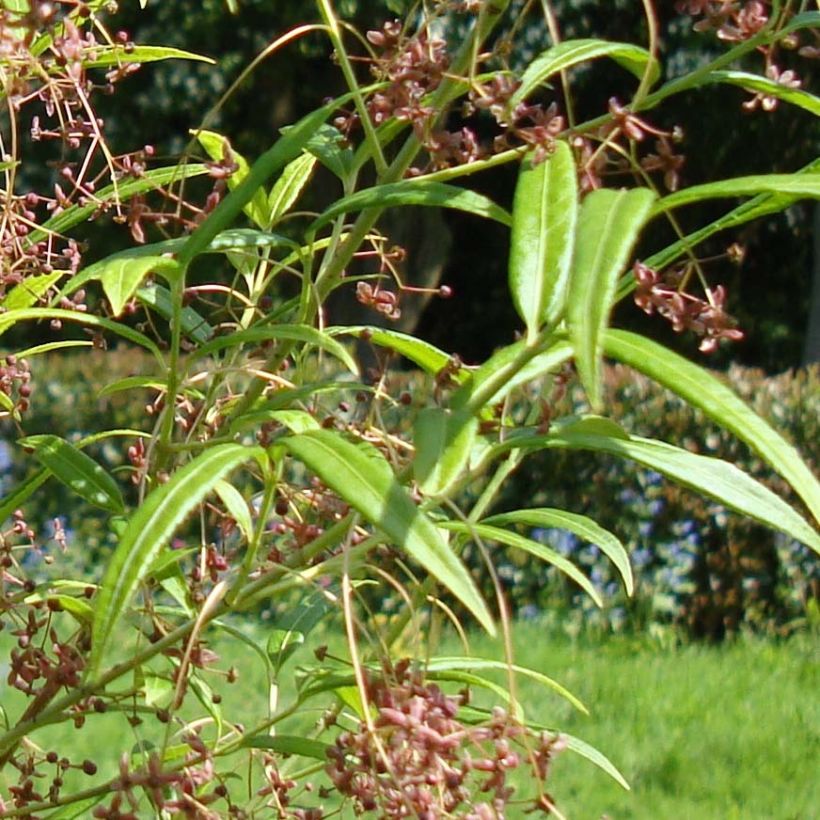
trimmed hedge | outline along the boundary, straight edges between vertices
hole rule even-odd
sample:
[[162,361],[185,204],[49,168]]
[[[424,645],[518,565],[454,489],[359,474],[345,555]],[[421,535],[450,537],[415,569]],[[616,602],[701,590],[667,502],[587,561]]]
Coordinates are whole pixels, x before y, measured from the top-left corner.
[[[636,579],[636,595],[627,600],[607,559],[563,530],[541,530],[532,534],[581,565],[604,594],[607,607],[599,611],[580,590],[548,566],[522,553],[496,547],[494,557],[512,606],[519,616],[548,618],[577,627],[614,630],[660,624],[676,625],[692,637],[718,639],[744,628],[789,630],[798,627],[817,606],[820,589],[820,567],[807,548],[695,495],[630,462],[585,453],[550,451],[529,457],[508,480],[498,510],[535,506],[556,506],[588,515],[617,534],[630,549]],[[144,407],[153,395],[131,391],[100,398],[99,390],[115,378],[148,372],[152,363],[138,356],[113,351],[94,355],[41,357],[32,360],[34,394],[23,424],[26,434],[50,432],[76,441],[91,430],[118,428],[150,429],[152,421]],[[613,365],[606,372],[607,405],[612,416],[632,433],[671,441],[701,453],[730,459],[800,507],[800,501],[747,448],[669,392],[627,368]],[[796,446],[815,470],[820,462],[820,367],[766,378],[762,371],[733,366],[725,377],[734,389]],[[40,509],[24,508],[31,524],[45,537],[53,530],[52,520],[58,516],[75,546],[64,558],[89,575],[97,574],[113,543],[102,514],[84,506],[78,515],[69,491],[53,480],[51,493],[39,496]],[[89,447],[88,452],[110,470],[124,469],[129,438],[111,438]],[[4,493],[22,477],[13,443],[6,446],[5,470],[0,481]],[[580,387],[572,382],[555,415],[588,410]],[[398,374],[394,377],[422,395],[429,389],[416,374]],[[19,433],[6,421],[5,438],[12,442]],[[471,557],[477,576],[482,577],[480,557]],[[493,593],[487,577],[482,578],[486,593]]]

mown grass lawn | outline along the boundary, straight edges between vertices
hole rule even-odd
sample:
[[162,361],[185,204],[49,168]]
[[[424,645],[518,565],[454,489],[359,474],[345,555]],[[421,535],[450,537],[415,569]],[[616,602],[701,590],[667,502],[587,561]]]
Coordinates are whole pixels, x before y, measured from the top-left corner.
[[[529,717],[582,738],[606,753],[633,785],[628,793],[588,762],[567,751],[557,758],[548,787],[565,817],[662,820],[731,820],[807,820],[820,816],[820,778],[817,773],[820,756],[820,666],[817,641],[808,634],[780,643],[749,639],[721,647],[690,646],[665,648],[634,638],[576,641],[549,633],[533,624],[518,624],[515,635],[516,661],[550,675],[573,691],[589,707],[591,715],[584,715],[541,686],[523,678],[517,682],[517,694]],[[46,728],[34,738],[43,749],[53,748],[77,761],[91,757],[100,767],[99,777],[114,775],[120,754],[162,729],[151,717],[135,732],[113,715],[90,715],[81,731],[71,726]],[[213,675],[212,686],[223,694],[224,714],[249,726],[262,717],[267,706],[267,685],[261,663],[238,641],[224,639],[213,645],[221,656],[220,668],[233,663],[241,670],[239,682],[229,687]],[[471,651],[486,657],[500,657],[499,646],[477,635]],[[2,680],[0,701],[13,719],[20,701]],[[283,703],[293,683],[292,673],[283,678]],[[74,772],[77,787],[90,785],[92,780]],[[298,722],[309,726],[319,713],[309,713]],[[7,794],[5,777],[0,774],[0,793]],[[247,630],[262,635],[262,626],[248,625]]]

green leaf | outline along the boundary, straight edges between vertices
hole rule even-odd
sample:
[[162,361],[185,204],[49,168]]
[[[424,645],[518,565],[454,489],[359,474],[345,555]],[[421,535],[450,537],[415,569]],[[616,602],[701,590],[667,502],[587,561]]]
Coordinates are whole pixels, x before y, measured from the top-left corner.
[[171,47],[143,45],[135,45],[127,50],[122,46],[105,46],[95,45],[93,49],[94,59],[83,58],[83,64],[86,69],[108,67],[136,63],[142,64],[170,59],[182,59],[216,64],[215,60],[209,57]]
[[241,493],[227,481],[220,479],[214,486],[214,490],[246,539],[250,541],[253,531],[253,525],[249,507]]
[[89,811],[106,797],[105,793],[101,793],[69,804],[60,808],[55,811],[43,816],[43,820],[75,820],[79,818],[92,816]]
[[150,377],[132,376],[122,378],[106,385],[97,393],[98,397],[103,397],[114,394],[118,392],[137,389],[143,389],[161,391],[165,390],[165,383]]
[[706,83],[710,82],[735,85],[752,92],[763,94],[794,105],[810,112],[816,116],[820,116],[820,99],[804,90],[784,85],[765,76],[739,71],[712,71],[702,81]]
[[36,345],[32,347],[21,350],[16,353],[19,359],[28,358],[56,350],[59,350],[78,347],[93,347],[93,341],[89,340],[63,340],[59,341],[51,342]]
[[28,308],[33,305],[65,274],[62,270],[51,273],[28,277],[9,291],[0,303],[6,311]]
[[527,328],[527,341],[532,344],[544,322],[555,322],[563,312],[572,256],[577,214],[577,176],[571,149],[565,141],[557,141],[553,154],[535,166],[531,155],[524,160],[518,179],[514,200],[509,267],[510,288],[515,306]]
[[143,334],[121,323],[73,310],[67,310],[55,308],[27,308],[0,314],[0,334],[21,321],[46,319],[73,322],[109,331],[145,348],[155,355],[160,362],[163,356],[154,342]]
[[567,311],[567,324],[579,374],[593,408],[599,408],[602,400],[601,375],[602,337],[608,323],[618,279],[627,262],[633,246],[647,217],[655,197],[651,191],[644,189],[620,190],[601,189],[593,192],[586,197],[581,209],[570,281]]
[[[196,310],[189,306],[184,306],[181,313],[181,326],[183,333],[202,345],[214,336],[214,329]],[[166,320],[170,321],[173,311],[171,295],[168,289],[158,285],[138,289],[136,296],[142,304],[150,307]]]
[[196,351],[197,357],[201,358],[223,349],[249,343],[254,344],[275,339],[283,339],[302,342],[323,349],[343,362],[353,374],[358,374],[358,366],[348,351],[329,334],[306,325],[289,325],[283,324],[266,327],[255,327],[214,338]]
[[414,475],[425,495],[443,495],[462,475],[467,467],[478,430],[478,419],[468,413],[451,411],[443,408],[431,407],[422,410],[415,419],[413,440],[416,452],[413,462]]
[[123,513],[124,505],[120,491],[113,478],[95,461],[66,440],[53,435],[43,434],[18,439],[20,446],[33,449],[35,457],[57,478],[79,496],[94,505],[115,513]]
[[[321,425],[315,417],[306,411],[295,409],[284,409],[280,410],[275,410],[261,411],[264,415],[264,420],[277,423],[288,429],[290,432],[298,434],[311,430],[316,430],[321,429]],[[260,417],[262,414],[253,414]]]
[[203,164],[185,164],[176,166],[154,169],[137,178],[122,179],[97,191],[87,204],[70,206],[29,233],[26,239],[30,245],[47,239],[53,234],[65,234],[73,227],[85,221],[99,209],[101,202],[113,203],[117,201],[124,202],[133,196],[173,183],[179,183],[186,179],[209,173],[209,167]]
[[494,220],[509,226],[512,220],[511,215],[487,197],[469,190],[435,181],[421,181],[411,180],[381,185],[356,192],[337,201],[319,216],[310,227],[310,231],[317,231],[341,214],[371,208],[385,208],[393,206],[410,205],[451,208]]
[[574,736],[561,732],[560,736],[565,740],[567,748],[589,761],[606,773],[627,791],[632,790],[629,784],[621,773],[604,754],[594,747],[582,740]]
[[110,261],[100,269],[99,278],[106,296],[110,303],[114,317],[119,317],[147,275],[152,272],[165,273],[174,273],[179,267],[173,259],[159,256],[149,256],[140,258],[122,258]]
[[590,713],[584,704],[566,688],[553,679],[537,671],[514,664],[509,664],[505,662],[473,657],[446,657],[436,656],[429,660],[424,669],[428,672],[438,672],[453,669],[471,671],[490,669],[506,673],[511,671],[531,679],[554,691],[569,702],[577,709],[585,714]]
[[558,368],[571,358],[573,350],[570,344],[564,340],[549,339],[523,366],[517,366],[516,362],[521,353],[529,347],[524,340],[509,345],[497,351],[482,365],[466,377],[462,386],[453,396],[451,401],[454,407],[462,407],[474,403],[476,396],[487,390],[487,385],[491,385],[492,391],[483,403],[484,406],[492,406],[502,401],[515,389]]
[[640,79],[651,62],[651,79],[653,83],[660,77],[660,67],[647,51],[630,43],[609,42],[593,39],[566,40],[547,50],[529,64],[521,79],[521,84],[511,99],[512,106],[521,102],[533,91],[553,76],[564,70],[593,59],[606,56],[612,59]]
[[353,150],[349,147],[342,147],[347,144],[344,135],[334,126],[327,124],[323,124],[305,145],[305,150],[314,155],[322,164],[343,181],[347,179],[351,172],[353,160]]
[[668,195],[657,202],[652,209],[651,216],[655,216],[664,212],[680,206],[711,199],[745,196],[766,193],[781,194],[804,198],[820,199],[820,172],[808,173],[775,174],[741,177],[693,186]]
[[255,748],[266,749],[284,755],[296,755],[316,759],[325,762],[329,759],[326,752],[331,748],[328,744],[300,736],[292,735],[256,735],[242,739],[242,746],[249,748]]
[[[234,190],[248,175],[250,166],[246,158],[234,150],[228,138],[215,132],[204,130],[193,131],[194,136],[213,161],[220,162],[227,158],[236,163],[237,167],[233,174],[227,180],[229,190]],[[242,210],[255,224],[264,229],[269,228],[271,223],[269,203],[264,189],[260,186]]]
[[142,688],[145,701],[148,706],[155,708],[164,708],[168,706],[173,699],[174,693],[174,684],[166,677],[155,674],[149,671],[144,671]]
[[304,146],[330,114],[339,106],[343,99],[331,102],[307,115],[285,132],[270,149],[260,156],[248,171],[247,176],[228,194],[187,239],[178,256],[181,265],[186,268],[191,260],[203,252],[218,234],[228,228],[248,203],[252,202],[271,176],[300,154]]
[[401,332],[370,326],[349,326],[329,328],[327,332],[333,335],[349,334],[395,352],[416,364],[428,373],[436,374],[447,364],[451,357],[445,352],[425,341]]
[[606,354],[634,368],[680,396],[747,444],[785,479],[804,501],[816,520],[820,523],[820,483],[793,446],[713,374],[664,347],[639,335],[619,330],[610,329],[605,338],[605,350]]
[[531,527],[553,527],[570,531],[582,539],[599,547],[617,568],[623,580],[627,594],[631,596],[634,591],[634,579],[627,552],[620,540],[613,534],[585,516],[555,508],[532,508],[519,510],[492,516],[483,520],[481,523],[492,525],[522,524]]
[[[554,430],[546,436],[513,437],[502,445],[508,449],[512,440],[515,447],[560,448],[589,450],[606,453],[633,460],[671,478],[680,484],[712,498],[734,510],[798,540],[820,553],[820,537],[800,515],[778,496],[732,464],[716,458],[698,455],[662,442],[627,435],[611,421],[597,417],[590,417],[570,424],[556,425]],[[606,430],[611,427],[619,431],[621,435],[610,435]]]
[[505,529],[489,525],[456,521],[439,522],[440,527],[473,537],[478,537],[517,548],[529,553],[554,566],[575,582],[590,596],[597,606],[602,607],[603,602],[598,592],[588,578],[571,562],[554,550],[534,540]]
[[316,162],[316,158],[307,152],[293,160],[283,169],[282,173],[273,186],[267,198],[269,218],[269,226],[275,225],[291,208],[297,200],[312,175]]
[[86,673],[87,680],[93,680],[99,673],[115,629],[126,608],[131,596],[150,569],[155,559],[176,528],[212,490],[222,477],[248,459],[261,455],[264,451],[257,447],[246,447],[236,444],[221,444],[203,452],[173,475],[169,481],[153,490],[131,517],[116,549],[110,560],[97,598],[91,655]]
[[365,518],[381,530],[389,539],[402,548],[452,592],[475,616],[490,634],[496,633],[492,618],[467,569],[454,554],[435,525],[414,503],[398,482],[389,464],[376,448],[364,442],[355,444],[334,431],[322,430],[282,439],[281,444],[304,463]]
[[20,483],[9,493],[4,496],[0,502],[0,525],[7,521],[11,515],[27,501],[51,476],[50,470],[46,469],[41,469]]

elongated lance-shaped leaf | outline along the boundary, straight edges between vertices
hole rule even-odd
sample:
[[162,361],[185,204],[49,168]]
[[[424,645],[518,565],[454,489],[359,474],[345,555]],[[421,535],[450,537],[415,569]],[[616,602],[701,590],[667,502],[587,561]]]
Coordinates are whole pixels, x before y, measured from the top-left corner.
[[99,277],[104,291],[110,303],[113,315],[119,317],[146,277],[152,272],[172,274],[178,269],[177,263],[171,259],[159,256],[149,256],[136,259],[120,259],[112,261],[103,267]]
[[87,680],[93,680],[99,672],[111,641],[114,629],[125,611],[132,595],[141,581],[145,578],[160,550],[166,546],[171,535],[188,514],[212,491],[219,480],[240,464],[252,458],[264,457],[264,451],[257,447],[247,447],[237,444],[220,444],[202,453],[174,474],[168,482],[152,491],[131,517],[109,563],[96,599],[95,617],[92,635],[92,652],[86,672]]
[[274,184],[268,196],[269,226],[275,225],[292,207],[297,200],[310,179],[316,164],[316,159],[311,153],[305,153],[288,163]]
[[655,198],[653,193],[645,189],[638,189],[618,191],[603,189],[588,194],[581,209],[568,295],[567,320],[569,333],[579,374],[593,408],[601,406],[601,375],[602,337],[609,320],[618,279],[626,264],[630,253]]
[[180,182],[185,179],[206,174],[211,170],[204,164],[184,164],[175,166],[149,170],[141,177],[124,179],[99,189],[89,203],[69,206],[59,214],[51,218],[28,234],[26,241],[29,245],[46,239],[52,234],[64,234],[73,227],[85,221],[99,209],[101,202],[124,202],[136,195],[168,184]]
[[589,579],[570,561],[556,551],[539,542],[501,527],[457,521],[440,522],[441,527],[474,537],[478,537],[517,548],[529,553],[554,566],[577,584],[590,596],[597,606],[603,606],[603,602],[599,593]]
[[429,672],[438,672],[452,669],[474,671],[489,669],[506,672],[511,671],[522,676],[527,677],[551,689],[569,702],[577,709],[585,714],[589,714],[588,710],[584,704],[560,683],[538,671],[515,664],[508,664],[503,661],[472,657],[456,657],[436,656],[428,661],[424,669]]
[[622,577],[627,594],[631,596],[634,590],[634,579],[627,552],[620,540],[613,534],[586,516],[555,508],[533,508],[519,510],[492,516],[482,520],[482,523],[493,525],[519,524],[534,527],[551,527],[563,529],[573,533],[582,539],[599,547],[604,554],[612,561]]
[[[172,264],[173,260],[164,257],[168,254],[174,254],[182,248],[188,238],[182,237],[144,245],[134,246],[115,253],[82,269],[69,280],[52,304],[58,304],[60,298],[69,295],[91,281],[100,279],[113,267],[115,262],[130,263],[148,257],[162,257],[164,262]],[[220,232],[202,253],[228,253],[232,251],[246,251],[256,257],[256,250],[280,247],[299,248],[293,241],[282,235],[253,229],[232,229]],[[165,270],[166,279],[172,269],[168,266]]]
[[40,298],[65,274],[62,270],[51,273],[28,277],[10,290],[0,302],[5,311],[27,308],[37,303]]
[[204,62],[212,64],[217,62],[212,58],[172,47],[144,45],[134,45],[128,48],[116,45],[112,46],[94,45],[93,50],[93,58],[83,58],[83,68],[98,68],[137,63],[141,64],[171,59],[181,59]]
[[256,343],[277,339],[283,339],[302,342],[326,350],[345,364],[352,373],[358,374],[358,366],[350,354],[337,340],[327,333],[306,325],[287,325],[283,324],[266,327],[256,327],[215,338],[201,347],[196,352],[197,357],[207,356],[220,350],[248,343]]
[[[193,132],[197,140],[213,161],[220,162],[227,159],[236,164],[236,170],[228,178],[227,182],[229,190],[233,190],[247,177],[250,166],[246,158],[234,150],[228,138],[216,132],[205,130],[201,130]],[[265,190],[260,186],[250,200],[243,208],[244,213],[260,228],[267,229],[270,224],[270,210]]]
[[571,149],[566,142],[557,141],[552,156],[534,166],[533,154],[523,161],[514,198],[509,265],[509,282],[514,305],[526,325],[528,343],[533,343],[544,322],[555,322],[563,312],[572,257],[578,206],[577,176]]
[[802,459],[796,449],[728,387],[713,374],[664,347],[642,336],[622,330],[609,329],[605,337],[604,346],[606,354],[632,367],[677,394],[747,444],[784,478],[803,500],[816,519],[820,524],[820,483]]
[[[136,292],[137,299],[144,305],[152,309],[166,320],[170,321],[174,311],[171,294],[167,288],[158,285],[140,288]],[[187,305],[182,308],[180,315],[182,332],[193,340],[202,344],[212,338],[214,334],[214,328],[195,309]]]
[[94,505],[115,513],[123,513],[124,505],[120,491],[115,481],[96,461],[67,441],[57,436],[45,434],[26,437],[17,441],[21,446],[33,449],[35,457],[59,480],[82,498]]
[[[543,348],[532,351],[523,340],[507,346],[497,351],[482,365],[463,379],[463,384],[452,397],[452,407],[461,407],[474,403],[477,396],[491,384],[492,388],[482,406],[494,405],[502,401],[516,388],[557,369],[572,357],[572,346],[564,339],[551,339],[544,344]],[[516,361],[524,350],[534,353],[522,367],[516,367]]]
[[702,82],[707,83],[711,82],[735,85],[750,91],[762,94],[770,98],[778,99],[809,111],[816,117],[820,116],[820,98],[802,89],[782,84],[765,76],[739,71],[715,71],[708,74]]
[[329,208],[310,226],[310,230],[317,231],[341,214],[371,208],[385,208],[395,206],[410,205],[451,208],[494,220],[509,226],[512,220],[511,215],[504,209],[485,196],[463,188],[436,181],[425,181],[422,177],[419,181],[411,180],[381,185],[354,193],[337,201]]
[[441,495],[458,480],[466,469],[478,430],[478,418],[468,413],[433,407],[421,410],[415,421],[413,441],[416,450],[413,466],[414,475],[422,491],[429,495]]
[[695,454],[660,441],[630,436],[609,420],[594,416],[564,424],[556,424],[554,430],[545,436],[513,436],[500,449],[533,447],[542,449],[549,448],[579,449],[606,453],[629,459],[665,475],[682,485],[716,500],[731,509],[792,537],[820,553],[820,536],[804,518],[778,496],[734,465],[716,458]]
[[271,176],[300,154],[304,146],[317,129],[345,98],[333,101],[303,117],[299,122],[288,128],[272,147],[258,158],[240,184],[224,198],[187,240],[179,253],[178,259],[184,269],[194,258],[204,251],[218,234],[228,228]]
[[109,331],[141,346],[153,353],[158,360],[162,361],[162,356],[156,344],[143,334],[121,323],[77,311],[54,308],[28,308],[0,314],[0,334],[21,321],[46,319],[72,322]]
[[[436,374],[444,368],[451,359],[451,356],[428,342],[398,331],[370,326],[329,327],[326,332],[332,335],[352,335],[358,338],[393,351],[418,365],[427,373]],[[466,372],[454,375],[455,380],[466,378]]]
[[653,216],[674,208],[704,200],[754,195],[764,193],[782,194],[803,198],[820,199],[820,172],[807,173],[777,174],[746,176],[693,186],[668,195],[657,202],[652,210]]
[[350,147],[345,147],[346,140],[343,134],[332,125],[323,124],[306,144],[305,150],[315,156],[322,164],[343,181],[347,179],[351,171],[354,154]]
[[349,504],[426,569],[454,594],[475,616],[490,634],[496,634],[493,620],[482,597],[465,566],[453,552],[436,526],[414,503],[396,478],[390,465],[375,447],[364,442],[354,443],[334,431],[320,430],[282,439],[278,442],[304,463]]
[[633,44],[590,39],[566,40],[547,50],[531,62],[521,78],[521,84],[511,99],[513,105],[521,102],[534,90],[556,74],[581,63],[600,57],[609,57],[641,79],[651,61],[651,81],[656,81],[660,74],[660,68],[649,52]]

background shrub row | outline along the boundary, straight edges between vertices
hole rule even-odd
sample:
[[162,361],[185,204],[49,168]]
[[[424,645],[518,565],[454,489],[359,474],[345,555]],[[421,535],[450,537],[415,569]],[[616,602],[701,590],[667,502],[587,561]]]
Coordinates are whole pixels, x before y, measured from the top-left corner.
[[[549,566],[518,551],[496,550],[496,567],[514,611],[521,617],[551,618],[568,627],[618,631],[672,624],[694,638],[720,639],[743,628],[786,631],[798,628],[816,611],[820,590],[820,570],[807,548],[673,484],[631,462],[584,452],[547,451],[529,457],[506,482],[499,509],[549,505],[589,515],[618,535],[629,548],[636,577],[636,596],[627,600],[610,563],[596,548],[561,530],[541,530],[531,534],[578,563],[605,595],[606,607],[600,611],[580,590]],[[100,397],[100,390],[115,377],[146,373],[150,363],[130,353],[127,357],[114,352],[80,357],[40,358],[33,361],[35,393],[25,424],[25,433],[50,432],[76,441],[94,430],[125,428],[150,429],[151,419],[145,405],[154,397],[134,390]],[[764,467],[748,448],[672,394],[623,366],[612,366],[606,372],[607,403],[615,419],[636,435],[680,442],[693,451],[730,460],[800,506],[786,484]],[[820,366],[767,378],[762,371],[733,366],[725,376],[737,392],[793,443],[814,470],[820,461]],[[49,493],[38,495],[37,508],[25,507],[27,518],[34,525],[44,546],[41,553],[64,572],[67,562],[86,577],[98,576],[114,542],[104,516],[86,508],[80,517],[68,490],[55,481]],[[24,459],[13,441],[17,434],[7,426],[0,445],[3,493],[24,476]],[[89,447],[88,452],[115,473],[126,468],[129,438],[109,438]],[[572,382],[555,415],[587,411],[581,388]],[[58,517],[69,535],[70,548],[64,555],[49,538]],[[417,374],[406,373],[395,376],[419,396],[428,392]],[[470,559],[488,594],[492,591],[478,555]]]

